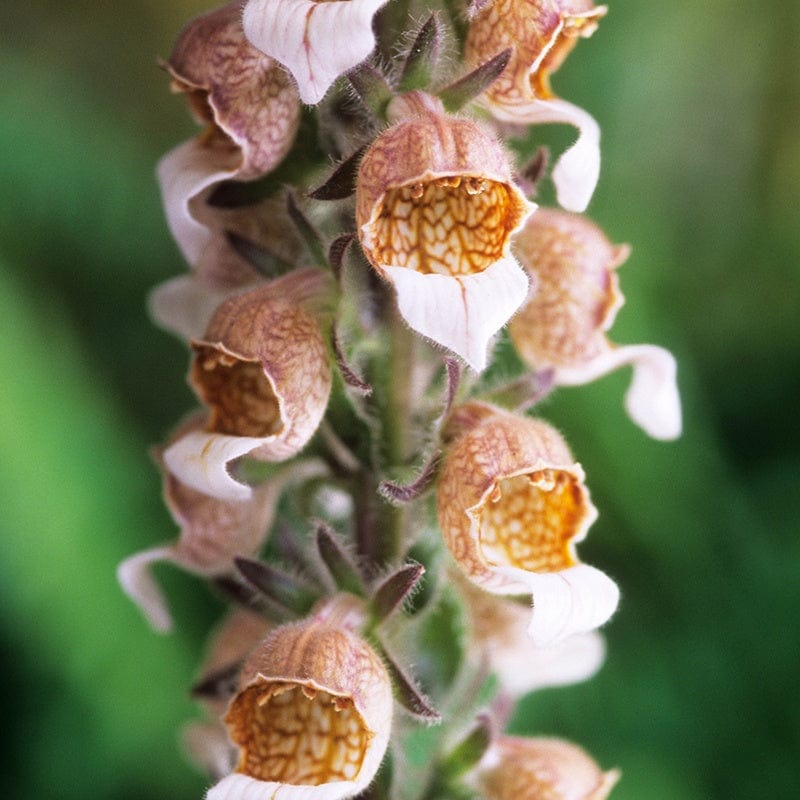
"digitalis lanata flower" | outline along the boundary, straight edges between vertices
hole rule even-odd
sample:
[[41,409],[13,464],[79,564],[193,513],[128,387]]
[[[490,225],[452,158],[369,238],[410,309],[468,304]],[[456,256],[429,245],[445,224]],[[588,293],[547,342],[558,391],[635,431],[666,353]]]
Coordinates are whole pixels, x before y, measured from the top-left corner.
[[681,407],[676,381],[675,358],[663,348],[647,344],[618,346],[610,342],[606,334],[624,300],[619,290],[616,269],[627,259],[630,249],[627,245],[613,246],[594,223],[583,217],[558,210],[540,209],[515,240],[515,253],[539,287],[509,326],[510,337],[522,359],[535,369],[553,369],[555,383],[562,385],[584,384],[625,365],[633,366],[633,379],[624,401],[631,418],[653,438],[674,440],[681,432]]
[[157,169],[168,225],[187,262],[194,267],[201,259],[211,239],[211,231],[197,216],[194,205],[202,202],[200,195],[212,185],[226,179],[251,180],[270,172],[284,157],[291,146],[299,123],[300,103],[295,88],[279,64],[252,46],[246,39],[242,27],[240,2],[232,2],[193,21],[185,28],[165,66],[172,77],[174,90],[186,93],[192,112],[198,122],[206,126],[203,134],[177,147],[161,160]]
[[527,201],[513,183],[508,155],[493,138],[474,121],[446,115],[437,100],[419,92],[397,98],[389,109],[399,121],[379,136],[363,157],[357,178],[356,213],[359,236],[366,257],[380,275],[395,287],[400,314],[414,330],[455,352],[478,372],[486,366],[489,340],[508,320],[527,296],[528,280],[509,250],[511,237],[535,206]]
[[596,122],[587,112],[555,96],[550,88],[549,76],[557,70],[579,39],[590,36],[607,10],[606,6],[595,6],[591,0],[491,0],[477,5],[479,9],[470,23],[465,52],[465,59],[477,67],[507,48],[512,50],[511,58],[504,72],[485,92],[484,100],[489,110],[497,119],[515,124],[564,123],[578,127],[579,139],[559,160],[553,171],[559,204],[570,210],[583,211],[588,204],[599,176],[600,158],[599,145],[600,133]]
[[164,461],[168,469],[188,486],[223,500],[246,500],[253,490],[231,477],[227,464],[245,455],[264,461],[284,461],[299,453],[315,432],[325,412],[333,380],[321,319],[330,289],[330,277],[320,270],[298,270],[243,294],[229,298],[215,311],[204,337],[191,343],[195,353],[190,374],[190,383],[211,412],[205,430],[188,433],[164,451]]
[[602,572],[577,560],[575,544],[583,539],[597,514],[584,483],[584,473],[558,432],[544,421],[514,415],[488,405],[474,403],[456,410],[452,424],[457,434],[447,453],[438,486],[438,517],[444,540],[465,576],[483,588],[497,594],[533,596],[533,612],[528,630],[535,643],[542,645],[592,630],[607,621],[616,608],[619,596],[617,585]]
[[243,667],[237,693],[232,699],[225,718],[230,737],[239,749],[238,768],[209,791],[206,800],[337,800],[357,794],[371,782],[383,758],[390,736],[393,704],[390,679],[378,655],[344,623],[326,617],[324,609],[307,620],[277,628],[257,647]]

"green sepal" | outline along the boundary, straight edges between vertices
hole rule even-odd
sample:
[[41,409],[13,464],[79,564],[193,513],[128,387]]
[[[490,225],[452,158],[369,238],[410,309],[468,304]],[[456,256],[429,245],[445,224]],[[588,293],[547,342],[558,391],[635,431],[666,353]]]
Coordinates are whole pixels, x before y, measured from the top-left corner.
[[437,14],[433,12],[422,26],[406,58],[398,88],[402,91],[408,91],[427,88],[433,79],[441,48],[441,35],[440,26]]

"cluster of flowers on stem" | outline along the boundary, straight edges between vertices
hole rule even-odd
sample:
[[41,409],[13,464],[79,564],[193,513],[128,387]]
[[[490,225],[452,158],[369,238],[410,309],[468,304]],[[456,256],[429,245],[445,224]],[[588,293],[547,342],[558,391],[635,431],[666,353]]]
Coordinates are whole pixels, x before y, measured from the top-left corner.
[[[191,357],[188,379],[199,404],[155,451],[167,506],[181,532],[176,540],[131,556],[118,567],[121,585],[157,630],[169,631],[173,620],[150,566],[167,560],[205,579],[233,608],[213,635],[193,691],[205,715],[184,730],[188,753],[215,781],[208,800],[419,798],[606,798],[619,776],[560,738],[516,738],[500,733],[517,698],[531,690],[589,679],[604,661],[601,627],[615,612],[620,593],[610,576],[579,559],[576,548],[597,517],[582,470],[558,429],[528,412],[556,387],[587,383],[625,364],[634,369],[625,404],[631,419],[655,439],[678,437],[681,419],[673,356],[655,345],[614,345],[606,335],[622,302],[616,270],[630,254],[583,215],[600,173],[599,128],[589,113],[554,95],[549,80],[579,40],[593,34],[607,8],[585,0],[445,0],[424,13],[404,0],[237,0],[190,21],[163,66],[203,131],[163,157],[157,169],[167,222],[190,271],[154,289],[149,304],[156,323],[185,341]],[[535,144],[536,124],[562,123],[578,129],[577,140],[548,167],[548,154]],[[427,758],[411,757],[421,730],[426,731]],[[551,190],[552,208],[535,203]]]

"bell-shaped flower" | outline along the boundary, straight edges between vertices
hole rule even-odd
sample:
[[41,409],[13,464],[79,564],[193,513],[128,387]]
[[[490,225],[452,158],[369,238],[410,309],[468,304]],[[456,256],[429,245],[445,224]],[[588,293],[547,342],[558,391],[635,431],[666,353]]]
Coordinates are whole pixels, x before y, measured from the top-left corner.
[[336,800],[358,794],[372,781],[385,754],[391,732],[393,701],[390,678],[378,654],[353,631],[347,620],[327,615],[324,610],[300,622],[278,627],[256,648],[243,667],[238,689],[229,706],[225,719],[231,740],[240,748],[237,769],[209,790],[206,800],[316,800]]
[[315,432],[324,415],[333,380],[321,321],[322,309],[331,291],[330,276],[318,269],[298,270],[243,294],[228,298],[215,312],[202,339],[192,341],[194,356],[189,378],[191,385],[210,411],[205,430],[190,431],[164,451],[164,463],[177,478],[190,487],[225,501],[249,499],[252,489],[234,478],[228,470],[229,463],[246,455],[258,460],[274,462],[286,460],[300,452]]
[[171,231],[188,263],[194,267],[203,254],[210,238],[209,228],[197,219],[196,205],[203,203],[202,193],[214,184],[226,179],[251,180],[270,172],[285,156],[293,143],[300,117],[300,101],[289,77],[278,63],[251,45],[245,37],[241,20],[241,4],[238,0],[194,19],[183,31],[165,65],[173,80],[173,89],[187,94],[191,108],[198,122],[208,126],[204,134],[177,147],[161,160],[157,169],[167,220]]
[[583,749],[565,740],[546,737],[519,737],[501,736],[490,745],[477,768],[474,781],[486,800],[586,800],[605,800],[621,776],[615,768],[604,773],[597,764]]
[[536,370],[553,370],[555,384],[563,385],[582,385],[625,365],[633,366],[633,378],[625,399],[626,408],[631,418],[653,438],[674,439],[681,433],[681,404],[676,382],[676,365],[674,357],[662,347],[645,344],[618,346],[610,342],[606,334],[624,300],[619,290],[616,270],[627,258],[630,250],[627,245],[615,246],[610,243],[598,226],[581,216],[554,209],[540,209],[515,240],[515,252],[539,288],[509,325],[510,337],[521,358]]
[[302,102],[309,104],[317,104],[337,78],[363,61],[375,47],[375,38],[372,28],[372,17],[388,0],[248,0],[244,7],[243,24],[247,38],[256,48],[282,64],[294,76]]
[[[258,553],[267,537],[281,493],[290,484],[323,474],[326,470],[320,461],[309,460],[288,466],[271,479],[254,488],[245,500],[221,500],[196,490],[165,470],[163,478],[163,494],[166,506],[181,532],[176,542],[161,545],[130,556],[119,565],[117,575],[123,590],[141,609],[152,626],[158,631],[169,631],[172,622],[164,597],[150,572],[153,562],[168,561],[194,574],[209,577],[222,576],[234,572],[233,560],[235,556],[251,557]],[[178,429],[174,437],[175,441],[200,433],[205,420],[203,415],[196,415]]]
[[476,67],[511,47],[511,58],[504,72],[484,93],[483,100],[494,117],[502,121],[516,124],[563,123],[577,127],[579,135],[577,142],[564,153],[554,167],[553,176],[559,203],[569,210],[584,211],[596,186],[600,167],[599,126],[587,112],[555,96],[550,87],[549,76],[557,70],[579,39],[590,37],[607,10],[607,6],[595,6],[591,0],[493,0],[482,5],[470,22],[465,48],[465,60]]
[[471,420],[450,445],[439,477],[437,501],[439,523],[445,542],[465,576],[489,592],[510,595],[533,595],[533,613],[527,630],[537,645],[548,645],[573,634],[591,631],[606,622],[616,608],[620,594],[615,583],[601,571],[578,561],[574,545],[583,539],[597,514],[584,483],[583,469],[573,458],[561,435],[551,426],[541,420],[518,416],[488,405],[474,403],[456,410],[451,427],[459,427],[459,417]]
[[445,115],[437,101],[418,92],[396,98],[391,108],[401,120],[381,134],[365,153],[357,176],[356,217],[362,249],[372,266],[396,291],[399,312],[412,329],[455,352],[478,372],[486,366],[488,342],[525,300],[529,280],[509,250],[510,239],[535,206],[527,201],[513,183],[508,155],[488,132],[471,120]]
[[489,593],[461,576],[456,576],[458,590],[465,603],[469,639],[468,654],[473,658],[484,659],[499,679],[501,689],[511,697],[516,698],[534,690],[578,683],[589,679],[600,669],[605,658],[605,644],[602,635],[596,631],[576,634],[548,646],[538,646],[527,634],[531,614],[529,606],[514,599]]

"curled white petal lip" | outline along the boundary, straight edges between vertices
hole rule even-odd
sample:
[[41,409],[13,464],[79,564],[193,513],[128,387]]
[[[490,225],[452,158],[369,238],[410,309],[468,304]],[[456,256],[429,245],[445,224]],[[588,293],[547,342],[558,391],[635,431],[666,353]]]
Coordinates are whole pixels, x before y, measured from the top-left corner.
[[126,595],[141,609],[151,626],[158,632],[166,633],[172,629],[172,620],[164,596],[150,571],[150,567],[154,562],[172,560],[173,551],[170,546],[155,548],[134,554],[120,563],[117,569],[117,579]]
[[190,201],[206,188],[220,181],[232,178],[238,171],[242,155],[237,151],[205,147],[199,139],[191,139],[170,151],[158,162],[157,173],[168,226],[188,264],[193,266],[197,264],[212,235],[210,229],[198,221],[191,212]]
[[451,350],[461,357],[477,372],[486,367],[489,341],[510,318],[525,300],[528,292],[528,277],[513,257],[509,256],[494,263],[480,273],[453,277],[436,274],[422,274],[404,267],[383,267],[382,271],[395,287],[400,313],[412,329]]
[[194,431],[181,438],[164,451],[163,460],[170,472],[183,483],[199,491],[225,501],[244,501],[250,499],[252,492],[251,487],[234,479],[227,468],[230,462],[275,439],[275,435],[266,437],[251,437]]
[[243,25],[246,37],[253,45],[285,66],[297,82],[301,101],[313,105],[320,101],[336,78],[364,60],[374,48],[375,40],[372,30],[372,16],[388,0],[334,0],[330,2],[313,2],[309,0],[250,0],[244,8]]
[[565,570],[549,573],[529,572],[512,567],[497,567],[498,571],[511,575],[527,585],[533,596],[533,612],[528,632],[535,644],[542,646],[551,645],[575,634],[585,633],[602,625],[612,616],[619,602],[619,590],[615,582],[601,571],[587,564],[578,564]]
[[600,130],[598,124],[588,112],[566,101],[557,98],[548,100],[535,99],[523,104],[515,105],[492,104],[491,111],[496,118],[515,124],[531,124],[562,123],[572,125],[578,129],[578,140],[562,154],[553,169],[552,175],[559,204],[568,211],[583,212],[587,207],[599,179],[600,165]]
[[671,440],[680,437],[682,426],[682,412],[676,377],[677,367],[675,359],[670,352],[658,346],[643,344],[639,345],[611,346],[597,357],[586,364],[572,369],[558,368],[555,375],[556,382],[561,385],[579,385],[589,382],[622,366],[629,365],[633,366],[633,378],[625,397],[625,407],[631,419],[653,438],[661,440]]

